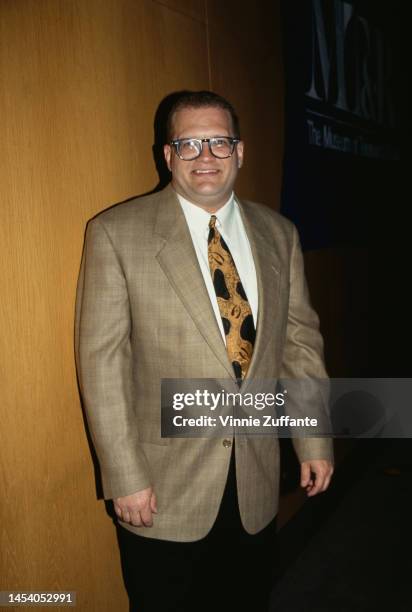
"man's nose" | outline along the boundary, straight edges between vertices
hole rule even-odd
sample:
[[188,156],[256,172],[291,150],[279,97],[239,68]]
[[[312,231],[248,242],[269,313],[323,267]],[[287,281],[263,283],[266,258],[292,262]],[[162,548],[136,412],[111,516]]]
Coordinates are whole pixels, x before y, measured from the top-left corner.
[[210,150],[210,143],[208,142],[202,142],[202,150],[199,157],[203,160],[208,159],[213,159],[214,156],[212,154]]

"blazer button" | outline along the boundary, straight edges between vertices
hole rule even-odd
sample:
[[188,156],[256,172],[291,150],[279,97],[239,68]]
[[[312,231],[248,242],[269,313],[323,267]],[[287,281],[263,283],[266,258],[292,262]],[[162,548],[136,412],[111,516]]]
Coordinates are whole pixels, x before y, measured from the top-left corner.
[[233,442],[229,439],[224,439],[222,443],[225,448],[227,448],[231,447],[232,443]]

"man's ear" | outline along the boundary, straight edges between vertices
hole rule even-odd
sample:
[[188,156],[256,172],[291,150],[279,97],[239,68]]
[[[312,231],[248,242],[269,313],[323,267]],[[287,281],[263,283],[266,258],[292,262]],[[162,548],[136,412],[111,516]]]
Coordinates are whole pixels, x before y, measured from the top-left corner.
[[169,144],[165,144],[163,149],[164,153],[165,160],[169,171],[171,171],[171,160],[172,150],[170,145]]
[[241,141],[236,145],[237,149],[237,162],[238,168],[241,168],[243,164],[244,154],[244,143],[245,142]]

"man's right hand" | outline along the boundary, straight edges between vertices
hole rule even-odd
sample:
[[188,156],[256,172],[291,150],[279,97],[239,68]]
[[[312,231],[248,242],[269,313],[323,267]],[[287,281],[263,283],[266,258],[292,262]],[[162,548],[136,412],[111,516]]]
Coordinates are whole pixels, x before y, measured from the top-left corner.
[[129,523],[135,526],[142,526],[151,527],[153,523],[152,513],[157,513],[157,503],[155,494],[153,491],[152,486],[127,496],[115,498],[113,501],[116,514],[121,521]]

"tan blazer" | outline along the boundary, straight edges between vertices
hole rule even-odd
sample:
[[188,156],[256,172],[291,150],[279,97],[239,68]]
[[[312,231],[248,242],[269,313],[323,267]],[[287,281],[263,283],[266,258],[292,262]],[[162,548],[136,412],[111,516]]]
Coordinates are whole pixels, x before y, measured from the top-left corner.
[[[180,541],[198,540],[206,535],[215,520],[226,482],[231,449],[221,438],[160,438],[160,384],[162,378],[214,378],[235,379],[202,276],[185,218],[173,189],[169,185],[161,192],[124,203],[101,213],[88,223],[78,287],[76,310],[76,359],[80,385],[92,437],[100,464],[105,498],[124,496],[152,485],[158,498],[158,511],[151,529],[122,524],[127,528],[144,536]],[[259,204],[237,200],[251,246],[257,273],[259,307],[255,348],[246,380],[304,376],[325,377],[317,315],[310,306],[304,275],[302,256],[295,227],[279,214]],[[244,527],[250,533],[257,533],[275,516],[278,507],[279,457],[278,439],[271,436],[237,436],[235,448],[240,513]],[[300,461],[319,458],[332,459],[331,440],[307,438],[293,441]]]

